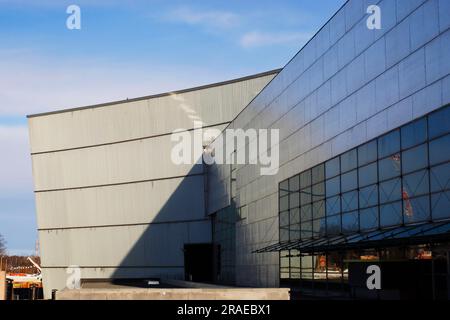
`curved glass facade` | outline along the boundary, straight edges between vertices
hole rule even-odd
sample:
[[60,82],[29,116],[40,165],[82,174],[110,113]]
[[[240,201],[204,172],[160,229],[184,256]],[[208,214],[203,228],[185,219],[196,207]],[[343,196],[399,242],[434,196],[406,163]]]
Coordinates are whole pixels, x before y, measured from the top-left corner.
[[[279,183],[279,229],[280,242],[305,241],[342,235],[367,232],[379,229],[450,219],[450,107],[448,106],[388,133],[323,163]],[[348,252],[343,255],[326,254],[302,256],[296,249],[280,252],[280,279],[339,279],[344,282],[348,276],[344,260],[361,258],[361,253]],[[363,256],[378,258],[379,251],[362,253]]]

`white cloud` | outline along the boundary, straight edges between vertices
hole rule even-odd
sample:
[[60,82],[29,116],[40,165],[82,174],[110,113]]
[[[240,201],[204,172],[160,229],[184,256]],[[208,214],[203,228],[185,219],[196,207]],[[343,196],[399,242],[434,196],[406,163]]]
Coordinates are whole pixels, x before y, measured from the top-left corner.
[[42,58],[38,54],[26,52],[17,52],[0,50],[0,126],[1,124],[1,116],[22,116],[29,114],[82,106],[154,94],[174,90],[187,88],[220,80],[217,76],[200,67],[187,65],[140,65],[131,61],[122,63],[86,59],[82,61],[68,60],[61,60],[49,61],[49,58]]
[[209,28],[216,28],[225,29],[234,27],[238,25],[240,20],[238,15],[234,13],[226,11],[202,11],[194,10],[190,8],[186,7],[180,7],[170,12],[168,16],[169,19],[175,21],[185,23],[192,25],[200,25]]
[[308,41],[312,36],[312,34],[303,32],[265,32],[253,31],[244,34],[240,39],[240,45],[245,48],[265,46],[281,44],[294,44],[300,47]]

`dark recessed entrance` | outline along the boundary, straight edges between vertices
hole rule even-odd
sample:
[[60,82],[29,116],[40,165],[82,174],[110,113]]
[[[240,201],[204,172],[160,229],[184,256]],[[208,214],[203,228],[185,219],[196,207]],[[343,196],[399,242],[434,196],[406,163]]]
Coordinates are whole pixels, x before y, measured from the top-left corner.
[[213,250],[213,244],[184,244],[184,256],[185,276],[185,280],[189,281],[200,282],[213,282],[214,259]]

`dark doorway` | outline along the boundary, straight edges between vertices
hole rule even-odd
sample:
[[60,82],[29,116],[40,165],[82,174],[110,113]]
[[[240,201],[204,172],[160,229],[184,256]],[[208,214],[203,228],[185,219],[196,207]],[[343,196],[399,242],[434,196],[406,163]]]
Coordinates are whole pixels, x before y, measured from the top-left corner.
[[214,259],[213,258],[213,244],[184,244],[184,256],[185,276],[185,280],[189,281],[200,282],[213,282]]

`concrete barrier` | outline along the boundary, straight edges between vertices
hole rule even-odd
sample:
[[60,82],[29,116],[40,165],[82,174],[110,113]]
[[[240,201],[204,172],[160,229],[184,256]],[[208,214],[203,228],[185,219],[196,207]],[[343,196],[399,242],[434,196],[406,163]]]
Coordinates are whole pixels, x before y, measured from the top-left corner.
[[93,289],[84,288],[80,289],[70,290],[66,289],[56,292],[56,300],[290,300],[290,293],[288,288],[179,288],[171,289],[151,288],[147,289],[145,288]]

